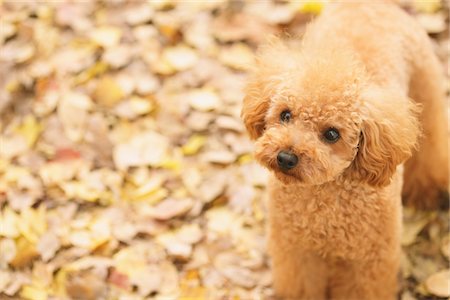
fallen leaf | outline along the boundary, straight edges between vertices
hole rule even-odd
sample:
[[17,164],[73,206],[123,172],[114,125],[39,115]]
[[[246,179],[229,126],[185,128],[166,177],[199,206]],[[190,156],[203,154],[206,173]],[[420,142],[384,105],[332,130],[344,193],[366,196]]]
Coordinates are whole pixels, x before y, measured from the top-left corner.
[[108,64],[110,66],[114,68],[120,68],[126,66],[131,60],[133,56],[133,54],[132,49],[128,47],[123,45],[119,45],[119,46],[109,48],[104,52],[102,56],[102,60]]
[[133,166],[143,166],[148,165],[157,166],[167,154],[169,143],[166,137],[163,136],[155,132],[150,131],[137,134],[128,141],[124,143],[117,144],[113,152],[113,158],[116,165],[119,169],[123,170]]
[[37,251],[36,250],[35,245],[23,237],[21,237],[17,240],[16,245],[16,254],[14,258],[10,261],[10,265],[15,268],[21,268],[27,266],[39,255]]
[[130,291],[132,287],[131,286],[128,276],[124,274],[119,272],[114,268],[113,267],[109,275],[108,280],[110,282],[114,285],[122,289]]
[[41,257],[44,262],[47,262],[54,257],[56,252],[61,246],[59,238],[53,233],[49,232],[45,232],[41,237],[37,245],[37,250]]
[[189,104],[195,109],[201,111],[208,111],[216,109],[220,104],[220,100],[218,96],[214,91],[207,89],[197,89],[199,90],[195,90],[191,91],[188,97]]
[[178,71],[186,70],[192,67],[196,64],[198,60],[198,56],[195,51],[191,48],[183,45],[178,46],[165,49],[162,54],[162,58],[169,64],[169,66]]
[[428,277],[425,282],[426,289],[432,294],[436,296],[444,298],[449,297],[450,297],[450,269],[446,269],[448,270],[443,270]]
[[90,270],[83,270],[79,271],[70,271],[67,275],[65,286],[68,295],[71,299],[88,300],[94,300],[103,298],[106,291],[106,285],[103,279],[98,276],[97,274],[93,274]]
[[159,203],[150,210],[149,215],[154,218],[158,220],[168,220],[175,217],[180,216],[188,212],[190,208],[192,208],[193,203],[192,199],[187,198],[183,199],[177,199],[169,198]]
[[413,7],[418,11],[422,13],[432,14],[440,10],[442,6],[442,4],[440,0],[429,0],[425,1],[415,0],[413,2]]
[[145,23],[151,20],[154,15],[154,10],[150,4],[148,3],[143,3],[136,5],[131,6],[133,7],[128,7],[125,14],[125,18],[128,24],[132,25],[136,25],[140,24]]
[[429,34],[436,34],[444,31],[447,27],[443,13],[437,13],[432,15],[428,14],[419,14],[416,18],[417,20]]
[[[17,248],[15,243],[14,240],[10,239],[1,239],[0,242],[0,266],[5,266],[9,264],[17,255]],[[0,287],[0,291],[2,290]]]
[[236,159],[236,155],[232,152],[225,150],[218,150],[216,151],[210,151],[206,152],[202,155],[202,159],[207,162],[219,164],[229,164],[233,163]]
[[31,300],[47,300],[49,295],[45,288],[45,287],[29,285],[24,285],[26,286],[23,286],[20,292],[20,296],[24,299]]
[[134,96],[129,99],[118,104],[115,108],[115,112],[119,117],[129,119],[134,119],[140,116],[145,115],[151,112],[154,108],[154,106],[150,100],[143,98]]
[[92,107],[92,103],[90,98],[82,93],[74,92],[69,93],[65,94],[59,103],[58,108],[58,116],[63,126],[66,136],[71,140],[76,142],[80,140],[83,136],[88,115],[88,110]]
[[296,1],[290,1],[291,5],[295,6],[300,12],[305,13],[316,14],[320,14],[324,7],[324,1],[317,0],[315,1],[304,1],[300,2]]
[[182,146],[182,150],[184,155],[193,155],[197,153],[203,146],[205,143],[207,139],[205,136],[199,135],[192,135],[186,143]]
[[245,44],[241,43],[236,43],[231,46],[227,48],[223,48],[219,56],[219,60],[224,64],[235,69],[240,70],[249,70],[254,64],[254,54],[250,47]]
[[115,80],[108,76],[102,78],[97,84],[96,88],[93,95],[93,99],[100,104],[107,107],[111,107],[118,103],[123,97],[123,93],[120,87]]
[[448,235],[442,240],[441,245],[441,252],[446,258],[448,261],[450,258],[450,235]]
[[42,126],[38,123],[35,117],[31,115],[27,115],[24,119],[21,125],[17,128],[16,127],[16,132],[24,137],[27,143],[28,147],[32,147],[36,141],[39,135],[42,130]]
[[108,48],[116,46],[119,42],[121,38],[122,34],[122,33],[121,29],[116,27],[104,26],[105,27],[100,27],[93,30],[90,34],[90,38],[96,43],[101,46],[105,48]]
[[416,240],[416,236],[422,231],[424,227],[428,224],[429,220],[426,216],[422,216],[421,218],[417,218],[414,220],[405,222],[402,234],[401,245],[406,246],[411,245]]

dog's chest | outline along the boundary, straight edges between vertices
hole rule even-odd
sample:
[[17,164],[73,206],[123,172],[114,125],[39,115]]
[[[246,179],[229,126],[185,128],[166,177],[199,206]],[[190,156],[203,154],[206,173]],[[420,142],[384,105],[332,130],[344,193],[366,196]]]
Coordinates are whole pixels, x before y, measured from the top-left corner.
[[280,186],[275,184],[271,186],[271,203],[269,211],[271,222],[275,222],[274,226],[282,226],[285,230],[286,239],[292,239],[291,243],[297,244],[301,247],[315,251],[328,256],[344,257],[365,255],[374,243],[379,243],[379,235],[383,230],[383,216],[385,212],[379,196],[361,188],[349,187],[345,188],[332,186],[321,189],[313,189],[309,188]]

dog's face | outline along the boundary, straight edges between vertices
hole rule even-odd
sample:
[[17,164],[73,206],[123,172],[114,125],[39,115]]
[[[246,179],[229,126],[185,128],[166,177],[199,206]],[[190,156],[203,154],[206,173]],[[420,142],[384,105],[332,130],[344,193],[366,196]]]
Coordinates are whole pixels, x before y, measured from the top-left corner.
[[312,58],[293,54],[282,47],[260,56],[259,68],[248,83],[241,116],[251,137],[256,140],[255,158],[264,166],[271,170],[279,180],[286,184],[295,183],[318,185],[334,180],[339,176],[346,176],[376,186],[382,186],[388,184],[398,164],[408,158],[416,144],[419,128],[416,117],[417,109],[409,99],[397,91],[372,84],[365,74],[364,68],[355,63],[353,58],[343,53],[333,53],[332,60],[318,54]]
[[271,99],[265,117],[265,128],[262,134],[257,140],[256,145],[255,157],[261,164],[272,170],[278,179],[285,183],[295,182],[309,184],[321,184],[334,179],[350,166],[356,155],[361,132],[361,119],[349,101],[339,102],[339,99],[316,99],[312,94],[310,99],[307,91],[299,95],[274,95]]

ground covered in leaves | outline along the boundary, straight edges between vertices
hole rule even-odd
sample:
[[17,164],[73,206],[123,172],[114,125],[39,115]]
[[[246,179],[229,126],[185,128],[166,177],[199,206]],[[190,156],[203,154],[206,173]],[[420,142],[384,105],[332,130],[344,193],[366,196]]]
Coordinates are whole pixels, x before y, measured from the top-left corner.
[[[266,172],[255,163],[251,155],[252,148],[239,117],[244,82],[256,48],[271,34],[288,33],[296,35],[303,32],[307,21],[321,12],[321,2],[268,2],[156,1],[149,3],[111,1],[64,2],[0,1],[0,299],[25,299],[34,300],[57,299],[271,299],[273,294],[264,238]],[[449,297],[448,276],[449,239],[446,213],[405,211],[403,278],[404,288],[402,300]],[[420,21],[433,38],[437,53],[445,64],[449,53],[448,33],[446,29],[447,11],[439,1],[404,3],[405,8]]]

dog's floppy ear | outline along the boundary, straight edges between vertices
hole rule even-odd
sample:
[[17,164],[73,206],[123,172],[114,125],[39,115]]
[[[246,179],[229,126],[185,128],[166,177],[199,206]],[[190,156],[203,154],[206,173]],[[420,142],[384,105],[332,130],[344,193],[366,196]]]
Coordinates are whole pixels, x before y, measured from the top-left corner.
[[269,107],[269,100],[267,95],[263,95],[261,83],[257,78],[252,78],[248,84],[246,90],[246,96],[244,97],[242,110],[241,112],[241,116],[248,131],[251,139],[256,139],[262,135],[265,128],[265,116],[267,111]]
[[357,154],[349,169],[352,175],[369,184],[375,186],[384,186],[389,184],[397,166],[410,157],[413,150],[416,146],[420,131],[417,116],[420,108],[407,97],[395,92],[378,88],[371,88],[363,93],[362,126],[359,147]]
[[245,89],[246,95],[243,101],[243,106],[241,116],[252,139],[256,139],[263,134],[265,127],[265,117],[270,105],[271,97],[276,93],[277,87],[281,86],[292,77],[284,75],[285,72],[298,69],[297,63],[298,59],[298,54],[291,51],[283,40],[275,36],[271,36],[268,40],[267,44],[260,48],[257,54],[254,69]]

